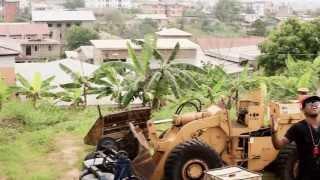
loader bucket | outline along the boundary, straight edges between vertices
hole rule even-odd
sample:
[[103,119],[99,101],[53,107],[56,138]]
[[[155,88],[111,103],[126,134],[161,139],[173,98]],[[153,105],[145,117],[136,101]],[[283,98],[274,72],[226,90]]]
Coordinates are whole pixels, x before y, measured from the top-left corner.
[[129,126],[131,131],[136,139],[138,140],[139,144],[139,153],[135,159],[134,158],[133,163],[134,169],[137,175],[144,178],[145,179],[151,179],[151,177],[156,167],[156,163],[152,157],[151,152],[152,151],[150,147],[148,142],[145,137],[142,130],[141,129],[136,127],[131,123],[129,123]]

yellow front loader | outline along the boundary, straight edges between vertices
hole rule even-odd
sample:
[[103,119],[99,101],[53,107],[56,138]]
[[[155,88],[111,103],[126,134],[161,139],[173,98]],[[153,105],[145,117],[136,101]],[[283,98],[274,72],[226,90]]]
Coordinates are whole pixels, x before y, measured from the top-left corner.
[[[163,133],[159,136],[156,129],[157,122],[150,120],[150,108],[145,108],[111,114],[98,119],[85,138],[85,143],[100,146],[112,139],[117,143],[120,149],[127,151],[133,162],[136,174],[146,179],[155,180],[185,180],[202,179],[206,170],[232,165],[241,166],[253,171],[260,171],[271,165],[279,172],[278,175],[284,180],[293,180],[296,175],[296,171],[298,164],[295,145],[290,145],[280,151],[276,150],[272,144],[270,127],[265,125],[265,116],[272,115],[279,119],[279,134],[283,135],[291,125],[303,119],[303,115],[300,111],[300,106],[298,102],[284,103],[272,102],[269,104],[265,104],[264,99],[264,95],[260,89],[249,93],[241,97],[237,103],[237,118],[231,120],[228,110],[223,107],[215,105],[210,106],[204,110],[200,110],[202,106],[191,103],[200,112],[173,115],[172,120],[167,120],[173,124]],[[184,107],[180,107],[180,111]]]

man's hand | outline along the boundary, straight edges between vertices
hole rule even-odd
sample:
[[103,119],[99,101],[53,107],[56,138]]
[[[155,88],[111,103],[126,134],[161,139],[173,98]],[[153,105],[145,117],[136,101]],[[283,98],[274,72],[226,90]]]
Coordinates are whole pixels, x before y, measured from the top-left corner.
[[278,122],[277,118],[276,118],[272,115],[271,115],[270,119],[271,125],[270,123],[271,129],[271,130],[273,133],[277,132],[278,128]]
[[277,133],[276,133],[278,129],[279,124],[278,123],[278,119],[271,115],[270,119],[271,125],[270,123],[272,135],[271,135],[273,146],[276,148],[274,149],[279,149],[290,143],[288,139],[285,137],[279,138],[277,137]]

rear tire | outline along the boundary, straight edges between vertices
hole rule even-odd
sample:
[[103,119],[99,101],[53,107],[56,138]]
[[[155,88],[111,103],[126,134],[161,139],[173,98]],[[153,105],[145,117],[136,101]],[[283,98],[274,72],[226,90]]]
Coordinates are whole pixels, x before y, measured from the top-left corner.
[[280,151],[277,158],[274,163],[275,163],[276,172],[278,176],[279,176],[281,180],[296,180],[298,175],[298,164],[299,166],[298,157],[296,146],[295,144],[290,144],[288,145],[282,149]]
[[206,144],[196,139],[195,139],[184,142],[178,145],[172,150],[167,159],[165,164],[165,168],[164,179],[173,180],[199,180],[203,179],[204,175],[204,171],[214,168],[220,168],[223,164],[217,152],[212,149]]

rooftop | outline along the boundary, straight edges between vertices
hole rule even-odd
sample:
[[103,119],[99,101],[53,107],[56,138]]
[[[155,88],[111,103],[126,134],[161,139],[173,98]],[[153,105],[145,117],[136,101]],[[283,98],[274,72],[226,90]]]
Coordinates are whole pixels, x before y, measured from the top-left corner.
[[137,14],[136,17],[138,19],[145,19],[160,20],[166,20],[168,19],[166,15],[167,14]]
[[[93,44],[95,48],[108,50],[112,50],[127,49],[127,43],[128,43],[135,49],[139,49],[142,47],[135,45],[131,40],[127,39],[122,39],[118,40],[91,40],[92,45]],[[198,45],[187,39],[158,39],[157,42],[157,49],[173,49],[178,42],[180,45],[180,49],[197,49],[198,47]]]
[[264,41],[266,39],[262,37],[250,36],[248,37],[233,37],[229,38],[219,37],[201,37],[196,39],[196,41],[200,46],[203,50],[213,49],[228,48],[246,46],[257,45]]
[[65,51],[65,54],[68,59],[77,59],[78,57],[78,53],[75,51]]
[[85,58],[92,59],[94,58],[94,46],[81,46],[75,51],[79,52],[79,51],[83,52],[83,54],[87,57]]
[[7,48],[5,49],[9,49],[19,52],[23,51],[22,50],[20,44],[18,43],[16,39],[6,38],[0,38],[0,47]]
[[20,54],[19,53],[18,51],[5,47],[0,46],[0,56],[16,55]]
[[95,21],[96,19],[92,11],[76,11],[56,10],[45,10],[43,11],[32,11],[32,21],[35,22],[39,22],[58,21]]
[[75,72],[81,73],[82,74],[86,76],[90,76],[98,67],[98,66],[79,61],[80,60],[65,59],[61,59],[63,60],[59,60],[45,63],[16,63],[16,73],[18,73],[25,77],[28,80],[32,80],[34,75],[34,73],[39,72],[42,76],[42,78],[48,78],[52,76],[56,76],[53,82],[54,85],[58,85],[66,83],[69,83],[73,81],[70,76],[71,75],[66,74],[60,67],[59,65],[60,63],[70,68]]
[[0,35],[4,35],[8,36],[15,35],[35,35],[39,34],[41,35],[45,34],[49,34],[49,30],[47,24],[39,24],[21,23],[0,23]]
[[259,46],[242,46],[240,47],[227,48],[213,49],[207,50],[205,53],[210,56],[213,57],[223,60],[239,63],[243,61],[244,60],[254,61],[261,53],[258,47]]
[[192,36],[192,34],[181,30],[176,28],[167,28],[169,29],[164,29],[158,32],[156,32],[157,35],[164,36]]

